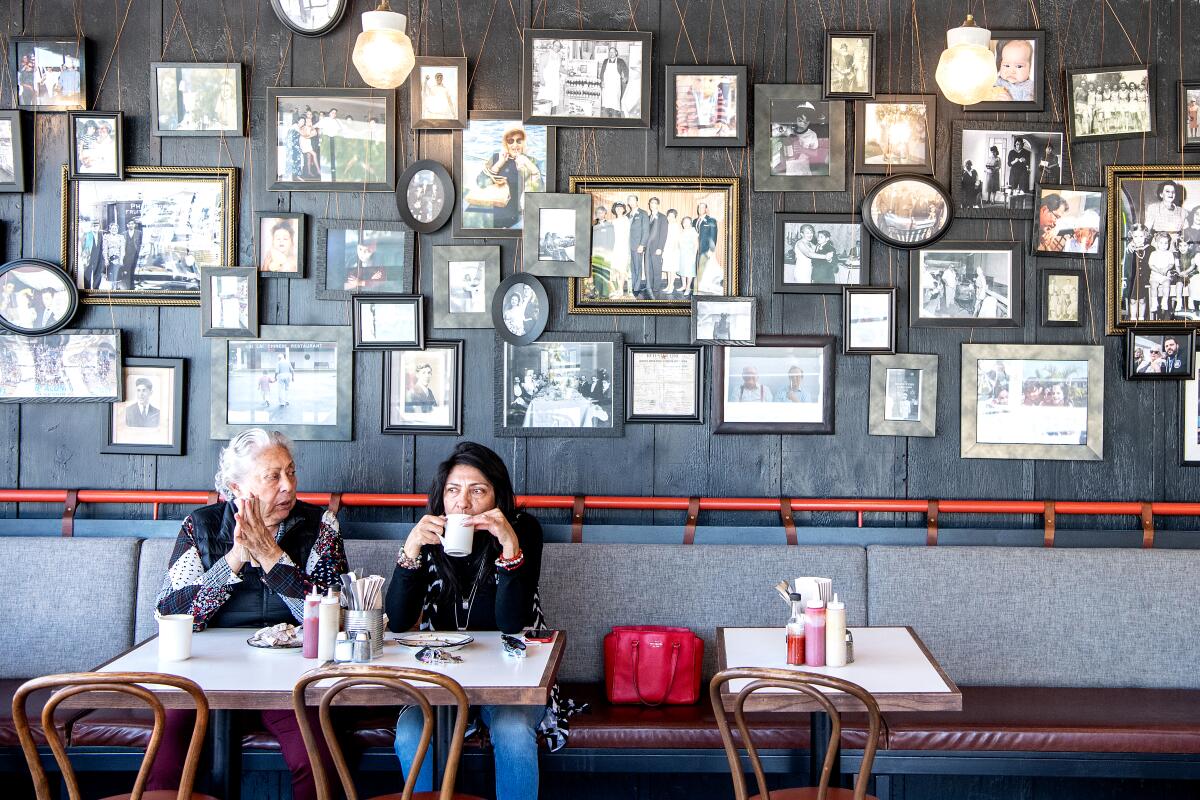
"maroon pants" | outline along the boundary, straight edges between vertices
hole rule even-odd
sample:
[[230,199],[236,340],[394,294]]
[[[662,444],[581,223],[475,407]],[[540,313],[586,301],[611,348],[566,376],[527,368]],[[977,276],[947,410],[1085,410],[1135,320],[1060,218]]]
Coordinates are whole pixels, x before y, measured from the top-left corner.
[[[290,710],[265,710],[258,712],[265,727],[279,742],[284,759],[291,773],[294,800],[317,800],[315,781],[301,733],[294,713]],[[166,789],[174,790],[178,788],[194,722],[194,711],[170,709],[166,711],[165,729],[160,747],[150,772],[147,790]],[[316,738],[327,780],[335,789],[335,796],[341,795],[337,773],[322,733],[316,707],[308,710],[309,721]]]

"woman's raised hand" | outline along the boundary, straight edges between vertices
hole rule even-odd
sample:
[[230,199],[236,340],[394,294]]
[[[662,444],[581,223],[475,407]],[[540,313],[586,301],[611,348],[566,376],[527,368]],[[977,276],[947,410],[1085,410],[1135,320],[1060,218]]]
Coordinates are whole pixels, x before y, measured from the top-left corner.
[[434,544],[441,545],[445,524],[445,517],[437,515],[424,515],[412,528],[402,548],[404,553],[410,560],[418,559],[422,547],[427,544]]

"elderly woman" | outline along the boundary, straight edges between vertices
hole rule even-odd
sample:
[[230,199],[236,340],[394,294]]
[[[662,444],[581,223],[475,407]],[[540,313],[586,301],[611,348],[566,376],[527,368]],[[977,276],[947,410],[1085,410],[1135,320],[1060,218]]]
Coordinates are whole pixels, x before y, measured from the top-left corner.
[[[253,428],[238,434],[221,453],[215,483],[221,501],[193,511],[183,522],[156,602],[159,614],[193,614],[195,631],[211,627],[261,628],[283,622],[303,623],[304,595],[314,589],[322,592],[348,570],[337,519],[332,513],[296,499],[296,469],[289,440],[279,432]],[[289,710],[261,711],[262,724],[277,738],[292,775],[293,797],[297,800],[315,800],[317,794],[306,750],[293,712]],[[169,711],[164,739],[151,771],[148,789],[177,788],[192,726],[191,711]],[[323,741],[319,741],[327,771],[333,768]]]

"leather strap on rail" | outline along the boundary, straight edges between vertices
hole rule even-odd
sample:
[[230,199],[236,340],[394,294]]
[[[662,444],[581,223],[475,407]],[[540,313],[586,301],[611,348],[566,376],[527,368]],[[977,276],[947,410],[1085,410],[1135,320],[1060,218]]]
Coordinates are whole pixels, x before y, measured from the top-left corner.
[[926,542],[927,546],[935,546],[938,542],[938,500],[929,500],[927,510],[927,533]]
[[1056,523],[1055,501],[1046,501],[1044,504],[1044,531],[1043,546],[1050,549],[1054,546]]
[[219,499],[219,494],[215,491],[209,491],[207,498],[207,504],[210,505],[217,503]]
[[1146,549],[1150,549],[1154,547],[1155,527],[1152,506],[1149,502],[1142,503],[1141,517],[1143,537],[1142,542],[1142,547]]
[[798,544],[797,532],[790,498],[784,497],[780,497],[780,514],[786,537],[786,541],[788,545],[794,545]]
[[327,507],[329,512],[335,517],[339,514],[342,504],[342,492],[332,492],[330,496],[329,502]]
[[72,537],[74,527],[75,515],[78,505],[78,490],[67,490],[64,502],[64,508],[62,516],[61,535],[64,537]]
[[700,497],[690,497],[689,500],[687,514],[684,531],[683,544],[688,545],[694,544],[696,529],[700,507]]
[[571,539],[572,543],[581,543],[583,539],[583,530],[585,506],[585,495],[575,495],[573,501],[571,521]]

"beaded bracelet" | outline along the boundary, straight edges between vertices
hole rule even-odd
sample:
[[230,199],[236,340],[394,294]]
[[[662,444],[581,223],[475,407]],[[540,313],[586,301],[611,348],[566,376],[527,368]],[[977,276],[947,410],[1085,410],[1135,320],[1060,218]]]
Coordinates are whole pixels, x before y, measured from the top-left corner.
[[496,559],[495,563],[498,568],[510,571],[515,569],[524,563],[524,552],[519,550],[512,559],[504,559],[502,556]]
[[396,563],[399,567],[412,570],[419,569],[422,563],[422,557],[420,554],[415,558],[409,558],[402,549],[397,558]]

